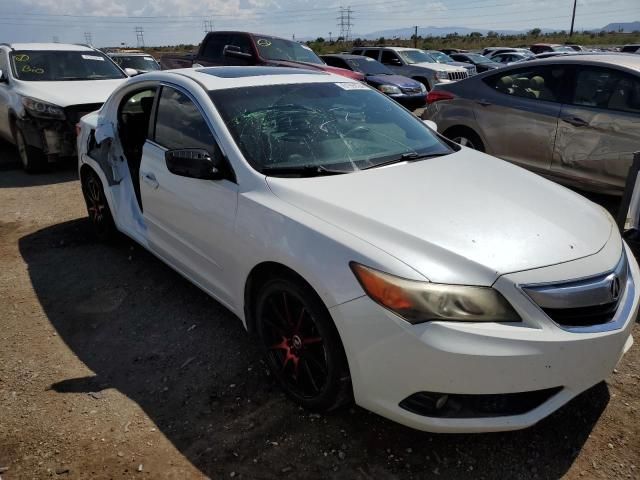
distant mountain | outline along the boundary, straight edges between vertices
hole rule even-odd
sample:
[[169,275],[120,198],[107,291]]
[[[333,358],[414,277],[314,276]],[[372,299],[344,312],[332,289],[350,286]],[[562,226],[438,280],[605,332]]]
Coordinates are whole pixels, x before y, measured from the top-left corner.
[[596,29],[599,31],[612,31],[616,32],[621,31],[626,33],[630,33],[636,31],[640,31],[640,21],[633,21],[635,22],[615,23],[611,23],[600,29]]

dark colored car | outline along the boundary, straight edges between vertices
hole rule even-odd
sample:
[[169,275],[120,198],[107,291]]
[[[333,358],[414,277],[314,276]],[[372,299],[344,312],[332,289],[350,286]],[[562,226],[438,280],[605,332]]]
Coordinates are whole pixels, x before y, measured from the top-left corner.
[[439,51],[448,55],[450,55],[460,53],[468,53],[468,50],[463,49],[451,48],[442,48],[444,49],[440,49]]
[[175,55],[169,54],[162,56],[160,62],[162,69],[189,68],[195,66],[278,66],[293,68],[302,68],[323,71],[340,75],[357,80],[364,80],[363,75],[354,71],[332,67],[327,65],[314,53],[312,49],[301,43],[273,36],[237,31],[215,31],[207,34],[202,42],[196,55]]
[[407,77],[394,74],[391,70],[381,63],[374,59],[366,56],[347,54],[331,54],[320,57],[330,66],[346,69],[361,73],[365,76],[366,83],[387,95],[405,106],[412,108],[416,108],[422,106],[426,103],[426,89],[422,83]]
[[468,63],[475,65],[477,72],[480,73],[490,70],[496,69],[501,67],[502,65],[487,58],[482,55],[473,53],[453,53],[449,56],[453,59],[459,62],[463,62]]
[[530,49],[534,54],[538,54],[546,52],[569,52],[576,51],[572,47],[564,45],[557,44],[541,43],[531,45]]
[[147,73],[145,72],[160,70],[160,66],[153,56],[143,53],[114,52],[116,53],[108,53],[109,57],[123,69],[128,68],[134,69],[139,73]]

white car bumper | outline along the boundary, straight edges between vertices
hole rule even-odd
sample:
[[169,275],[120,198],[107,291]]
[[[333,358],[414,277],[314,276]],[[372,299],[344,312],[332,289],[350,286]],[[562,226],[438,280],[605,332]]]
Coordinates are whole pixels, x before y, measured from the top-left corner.
[[[620,326],[615,330],[591,333],[573,333],[558,327],[523,294],[518,298],[507,297],[521,314],[528,315],[522,326],[436,322],[411,325],[366,297],[361,297],[331,309],[348,356],[356,404],[412,428],[435,432],[472,432],[514,430],[531,426],[556,410],[577,395],[608,377],[621,357],[632,345],[631,331],[638,313],[638,287],[640,277],[637,264],[629,252],[630,275],[627,280],[627,287],[612,322]],[[456,395],[489,395],[530,392],[561,387],[561,389],[524,413],[500,416],[472,415],[462,418],[441,418],[413,413],[399,405],[404,399],[419,392],[436,392],[448,394],[450,399],[457,399]]]

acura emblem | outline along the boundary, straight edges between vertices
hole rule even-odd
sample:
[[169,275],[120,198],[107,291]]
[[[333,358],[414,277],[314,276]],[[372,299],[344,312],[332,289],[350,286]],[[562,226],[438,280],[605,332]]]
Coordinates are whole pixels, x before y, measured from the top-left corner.
[[617,275],[614,275],[609,286],[612,299],[613,300],[615,301],[619,299],[621,289],[620,280]]

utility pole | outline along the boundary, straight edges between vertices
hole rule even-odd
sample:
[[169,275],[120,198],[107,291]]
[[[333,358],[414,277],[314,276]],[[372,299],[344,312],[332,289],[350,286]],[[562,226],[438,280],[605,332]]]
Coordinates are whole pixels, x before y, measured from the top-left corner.
[[570,30],[569,37],[572,37],[574,30],[574,24],[575,20],[576,8],[577,0],[574,0],[572,17]]
[[59,43],[60,41],[59,42],[59,37],[57,36],[53,36],[52,39],[53,43]]
[[205,34],[206,34],[213,31],[214,29],[213,19],[205,19],[203,22],[203,29]]
[[332,40],[332,33],[330,30],[329,35],[329,41],[331,44]]
[[418,26],[415,26],[414,29],[414,48],[417,48],[418,44]]
[[139,27],[137,26],[136,25],[135,30],[137,41],[137,47],[140,48],[144,48],[145,44],[144,43],[144,31],[143,27]]
[[92,33],[90,32],[85,32],[84,34],[85,42],[86,44],[91,45],[92,45]]
[[350,6],[346,7],[339,7],[338,25],[340,28],[340,35],[344,42],[348,42],[350,38],[351,34],[351,29],[353,25],[352,21],[352,17],[353,11]]

